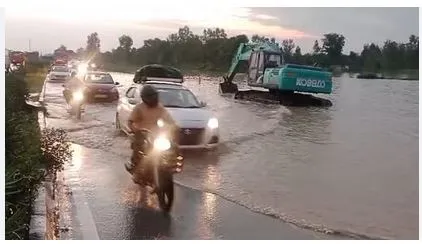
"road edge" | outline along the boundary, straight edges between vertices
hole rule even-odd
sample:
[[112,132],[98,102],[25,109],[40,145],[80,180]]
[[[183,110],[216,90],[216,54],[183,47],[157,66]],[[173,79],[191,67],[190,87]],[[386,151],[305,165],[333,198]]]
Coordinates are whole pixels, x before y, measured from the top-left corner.
[[[38,189],[38,193],[31,210],[32,211],[31,216],[29,228],[29,240],[56,240],[58,236],[58,227],[57,223],[59,218],[57,209],[58,204],[55,199],[56,184],[51,176],[47,176],[45,180],[42,184]],[[42,130],[46,128],[46,120],[45,115],[46,112],[44,100],[47,79],[46,79],[41,90],[38,101],[42,106],[44,108],[43,111],[38,111],[38,121],[40,129]]]

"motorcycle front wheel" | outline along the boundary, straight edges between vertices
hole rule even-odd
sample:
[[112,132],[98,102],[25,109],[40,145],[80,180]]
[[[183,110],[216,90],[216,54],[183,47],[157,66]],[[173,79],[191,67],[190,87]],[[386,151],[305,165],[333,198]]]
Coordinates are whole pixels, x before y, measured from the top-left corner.
[[81,118],[81,108],[79,107],[76,112],[76,117],[79,121]]
[[159,188],[157,192],[158,197],[159,205],[162,210],[167,213],[170,212],[173,203],[174,195],[174,187],[173,176],[171,173],[162,171],[160,174],[159,184],[160,184]]

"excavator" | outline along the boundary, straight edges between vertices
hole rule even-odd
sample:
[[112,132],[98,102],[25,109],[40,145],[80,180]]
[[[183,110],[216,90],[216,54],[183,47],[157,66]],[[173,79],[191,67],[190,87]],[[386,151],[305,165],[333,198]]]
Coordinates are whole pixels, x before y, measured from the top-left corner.
[[[333,104],[327,99],[314,96],[310,94],[331,94],[332,90],[332,73],[325,71],[319,67],[291,64],[286,64],[280,48],[277,43],[269,42],[254,42],[250,43],[241,43],[238,48],[233,58],[228,72],[223,78],[224,81],[219,84],[219,90],[220,94],[234,94],[234,99],[240,99],[253,100],[263,102],[276,102],[288,106],[330,106]],[[246,80],[242,80],[252,89],[246,90],[239,90],[237,84],[232,83],[237,73],[246,73]]]

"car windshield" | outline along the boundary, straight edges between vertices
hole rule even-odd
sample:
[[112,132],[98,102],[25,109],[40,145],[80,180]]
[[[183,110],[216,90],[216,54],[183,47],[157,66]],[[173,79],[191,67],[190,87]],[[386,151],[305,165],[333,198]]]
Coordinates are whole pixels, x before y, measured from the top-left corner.
[[200,104],[195,96],[191,91],[182,89],[157,89],[159,93],[159,98],[164,107],[168,107],[189,108],[201,108]]
[[87,74],[85,77],[85,81],[89,83],[93,83],[108,84],[114,84],[114,82],[110,74]]
[[69,69],[67,67],[61,66],[54,66],[52,69],[52,71],[59,72],[69,72]]

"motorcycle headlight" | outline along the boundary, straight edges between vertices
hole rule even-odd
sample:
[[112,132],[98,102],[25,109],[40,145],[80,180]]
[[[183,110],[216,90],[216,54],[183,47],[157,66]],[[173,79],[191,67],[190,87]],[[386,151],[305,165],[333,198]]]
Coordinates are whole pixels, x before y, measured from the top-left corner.
[[85,74],[87,72],[88,66],[87,64],[80,64],[78,67],[78,73],[81,74]]
[[215,118],[211,118],[208,122],[208,126],[210,129],[214,129],[219,127],[219,124],[217,119]]
[[164,126],[164,123],[162,119],[158,119],[157,122],[157,126],[161,128]]
[[77,91],[73,93],[73,98],[75,101],[79,101],[83,100],[84,96],[84,95],[82,91]]
[[154,149],[158,150],[159,151],[165,151],[169,149],[170,149],[171,145],[169,140],[166,137],[162,136],[158,136],[154,141]]

